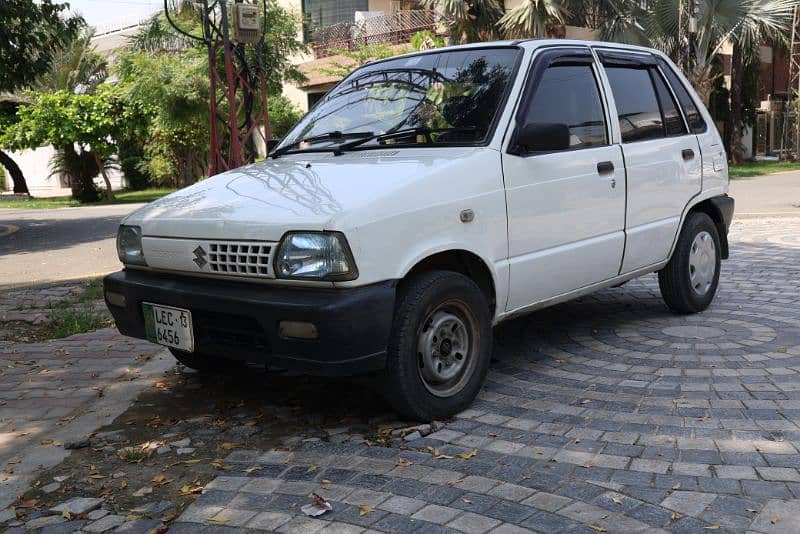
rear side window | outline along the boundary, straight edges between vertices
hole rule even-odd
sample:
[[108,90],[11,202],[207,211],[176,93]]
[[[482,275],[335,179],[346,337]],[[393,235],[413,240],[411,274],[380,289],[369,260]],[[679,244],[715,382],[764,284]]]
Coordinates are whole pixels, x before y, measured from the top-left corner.
[[655,139],[664,137],[664,127],[658,100],[647,68],[641,68],[606,66],[606,71],[612,90],[616,104],[623,143]]
[[678,99],[686,117],[689,127],[693,133],[702,133],[706,131],[706,124],[695,103],[683,83],[673,70],[663,59],[659,58],[658,62],[668,81]]
[[687,133],[685,125],[676,103],[665,82],[661,75],[655,69],[651,69],[651,73],[656,89],[662,112],[665,129],[667,136],[683,135]]
[[[569,130],[569,150],[599,146],[607,144],[605,119],[597,85],[591,66],[587,65],[558,65],[547,68],[543,73],[527,111],[525,122],[546,125],[564,124]],[[540,147],[529,147],[537,151]]]

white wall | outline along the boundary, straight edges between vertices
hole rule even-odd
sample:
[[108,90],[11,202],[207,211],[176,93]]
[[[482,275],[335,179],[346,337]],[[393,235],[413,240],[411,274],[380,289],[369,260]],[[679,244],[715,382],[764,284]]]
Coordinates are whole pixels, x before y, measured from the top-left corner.
[[[26,180],[30,194],[35,197],[69,196],[72,192],[67,182],[58,176],[50,176],[50,161],[55,151],[52,146],[47,146],[32,150],[27,150],[19,152],[6,152],[20,168]],[[108,169],[107,173],[112,185],[112,189],[116,190],[125,187],[126,183],[121,171],[114,169]],[[6,169],[6,191],[13,191],[13,182]],[[101,190],[105,190],[105,182],[99,174],[95,179],[95,183]]]

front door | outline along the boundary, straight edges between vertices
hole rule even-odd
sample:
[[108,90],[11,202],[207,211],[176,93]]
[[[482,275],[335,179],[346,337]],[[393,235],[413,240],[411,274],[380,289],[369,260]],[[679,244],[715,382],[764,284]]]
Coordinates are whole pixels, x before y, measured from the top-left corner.
[[[534,59],[516,117],[516,129],[503,156],[503,164],[507,202],[510,274],[510,294],[507,309],[511,311],[614,277],[618,274],[624,246],[625,172],[620,146],[610,144],[609,117],[604,105],[598,77],[598,67],[587,47],[566,47],[541,51]],[[520,146],[517,141],[521,129],[527,126],[542,133],[540,142]],[[565,143],[554,144],[552,132],[562,132]]]

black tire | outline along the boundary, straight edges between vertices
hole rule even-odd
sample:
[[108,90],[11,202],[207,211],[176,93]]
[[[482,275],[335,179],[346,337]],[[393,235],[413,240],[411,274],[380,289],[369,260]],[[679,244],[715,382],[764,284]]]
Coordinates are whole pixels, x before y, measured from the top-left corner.
[[[682,229],[672,257],[667,265],[658,273],[659,285],[662,296],[667,305],[673,312],[682,314],[695,313],[705,310],[713,300],[719,281],[721,258],[721,248],[717,226],[707,214],[699,212],[689,213]],[[713,265],[714,271],[712,276],[700,277],[704,282],[693,282],[691,278],[696,269],[690,263],[696,239],[704,233],[708,234],[713,244],[713,259],[707,248],[701,253],[706,256],[709,269]]]
[[[483,294],[477,285],[463,274],[447,271],[432,271],[423,273],[403,282],[399,287],[392,332],[388,346],[387,361],[384,379],[385,395],[389,403],[403,416],[414,420],[429,421],[451,417],[468,407],[478,394],[489,368],[492,346],[492,331],[489,307]],[[438,365],[429,365],[426,371],[423,353],[419,351],[420,343],[433,347],[427,354],[439,354]],[[460,369],[451,379],[437,383],[433,380],[423,378],[423,374],[442,374],[442,361],[445,374]],[[438,344],[435,332],[444,333]],[[447,336],[454,336],[454,342],[450,343]]]
[[243,363],[239,361],[219,356],[199,353],[191,353],[172,348],[168,349],[178,362],[187,367],[201,373],[222,373],[234,371],[242,367]]

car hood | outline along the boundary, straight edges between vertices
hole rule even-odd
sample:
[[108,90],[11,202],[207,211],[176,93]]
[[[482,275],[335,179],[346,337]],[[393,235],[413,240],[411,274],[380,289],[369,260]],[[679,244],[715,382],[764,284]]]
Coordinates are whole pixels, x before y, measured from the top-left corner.
[[[140,225],[145,236],[267,240],[277,240],[286,232],[292,230],[345,230],[404,208],[399,203],[419,201],[419,182],[434,176],[459,176],[448,172],[448,168],[458,164],[462,173],[465,160],[491,152],[497,157],[496,151],[488,148],[438,148],[353,151],[337,157],[330,153],[295,154],[246,166],[223,173],[166,196],[135,211],[124,220],[124,224]],[[404,190],[410,194],[400,194]]]

